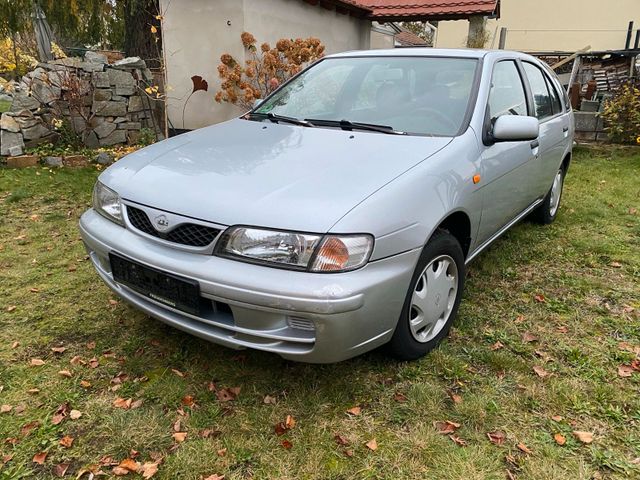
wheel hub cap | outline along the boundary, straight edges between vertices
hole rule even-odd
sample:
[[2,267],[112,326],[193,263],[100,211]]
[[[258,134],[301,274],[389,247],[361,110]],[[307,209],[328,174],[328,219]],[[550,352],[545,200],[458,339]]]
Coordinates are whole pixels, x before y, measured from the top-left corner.
[[550,198],[550,215],[553,216],[555,215],[557,211],[559,206],[562,189],[563,181],[563,171],[559,170],[555,176],[551,191]]
[[453,258],[447,255],[442,255],[431,261],[422,272],[419,277],[413,292],[409,314],[409,322],[411,333],[416,340],[422,343],[428,342],[441,332],[450,316],[457,296],[458,286],[458,268]]

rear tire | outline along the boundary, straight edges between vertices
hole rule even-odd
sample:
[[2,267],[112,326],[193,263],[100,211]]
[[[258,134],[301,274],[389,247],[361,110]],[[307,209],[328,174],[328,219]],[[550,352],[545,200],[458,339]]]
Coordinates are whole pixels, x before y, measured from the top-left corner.
[[442,339],[446,337],[456,317],[464,286],[465,265],[463,252],[460,244],[454,236],[443,230],[437,230],[424,248],[412,277],[401,314],[392,338],[388,345],[391,354],[401,360],[414,360],[422,357],[438,346]]
[[563,164],[559,169],[554,177],[553,183],[549,191],[540,205],[531,213],[531,219],[537,223],[545,225],[551,224],[557,216],[559,210],[562,194],[566,170]]

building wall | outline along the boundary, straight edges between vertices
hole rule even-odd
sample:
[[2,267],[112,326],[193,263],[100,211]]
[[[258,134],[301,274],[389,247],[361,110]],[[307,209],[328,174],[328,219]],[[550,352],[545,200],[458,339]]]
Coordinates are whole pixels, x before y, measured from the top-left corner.
[[[317,37],[325,44],[327,54],[350,50],[369,49],[371,22],[307,4],[300,0],[188,0],[160,0],[164,16],[163,31],[167,73],[168,95],[168,115],[172,128],[195,129],[226,120],[243,113],[236,106],[215,103],[214,96],[220,84],[217,71],[220,57],[223,53],[230,53],[239,61],[244,61],[244,51],[240,39],[241,32],[248,31],[255,36],[259,44],[265,41],[274,44],[279,38]],[[183,122],[183,109],[186,100],[192,89],[192,75],[201,75],[209,84],[209,92],[196,92],[187,104]]]
[[[576,51],[590,45],[593,50],[624,49],[628,25],[633,19],[636,29],[640,28],[640,0],[612,0],[608,1],[596,0],[501,0],[501,18],[497,20],[488,20],[487,27],[490,37],[487,47],[497,48],[500,28],[505,26],[509,29],[506,45],[508,49],[527,51]],[[465,45],[468,29],[468,23],[465,19],[458,21],[440,21],[438,27],[437,46],[441,48],[459,48]],[[632,43],[636,37],[634,31]]]

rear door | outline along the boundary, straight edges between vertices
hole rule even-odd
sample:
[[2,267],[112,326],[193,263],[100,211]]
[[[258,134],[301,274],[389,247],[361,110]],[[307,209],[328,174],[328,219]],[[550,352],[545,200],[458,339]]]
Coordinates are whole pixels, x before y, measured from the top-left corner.
[[[536,141],[491,142],[485,141],[486,146],[481,158],[481,182],[483,194],[483,209],[478,238],[479,243],[484,242],[531,204],[535,199],[535,189],[531,183],[531,177],[535,175],[537,168],[535,164],[538,150]],[[489,96],[487,106],[485,132],[489,130],[494,120],[503,115],[528,115],[528,106],[526,90],[521,71],[515,60],[501,60],[494,65]]]
[[556,84],[542,68],[530,62],[524,61],[522,63],[529,85],[532,97],[535,116],[539,119],[540,125],[539,144],[540,142],[539,160],[532,181],[535,181],[535,196],[540,197],[545,196],[550,188],[557,170],[561,163],[567,139],[569,135],[570,119],[566,113]]

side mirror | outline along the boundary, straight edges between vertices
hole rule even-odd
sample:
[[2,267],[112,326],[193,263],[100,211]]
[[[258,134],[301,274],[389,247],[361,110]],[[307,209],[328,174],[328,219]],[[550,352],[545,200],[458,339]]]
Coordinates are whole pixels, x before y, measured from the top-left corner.
[[496,119],[493,126],[492,137],[495,142],[506,141],[524,141],[535,140],[539,135],[539,122],[537,118],[529,116],[507,115],[503,115]]

